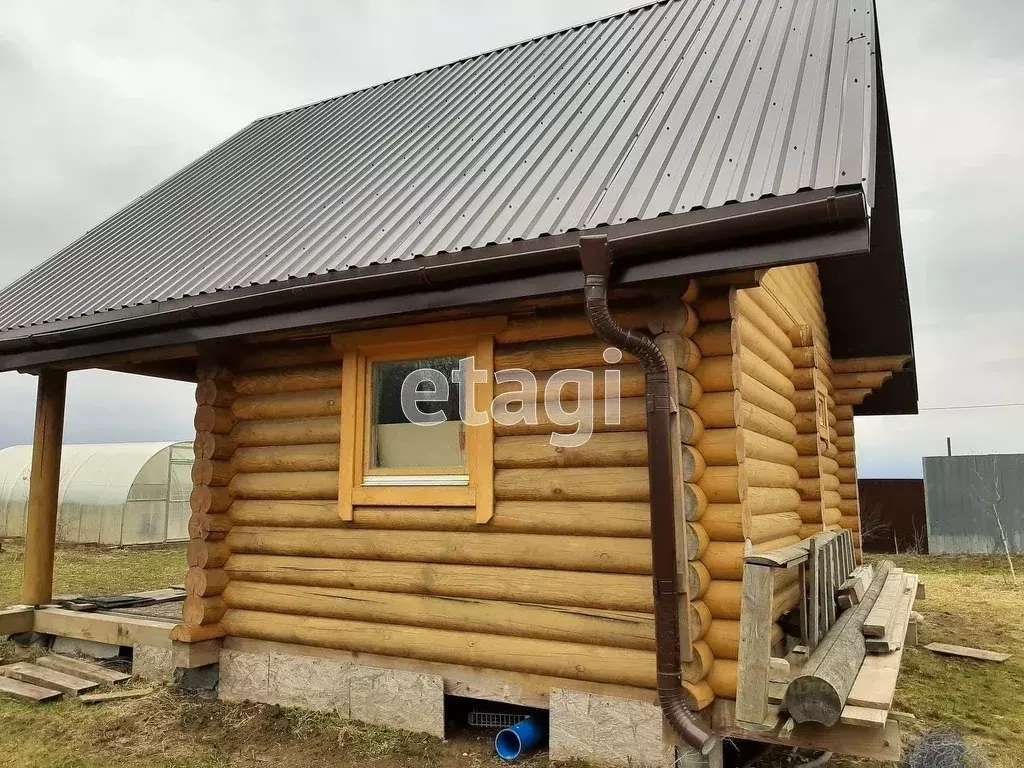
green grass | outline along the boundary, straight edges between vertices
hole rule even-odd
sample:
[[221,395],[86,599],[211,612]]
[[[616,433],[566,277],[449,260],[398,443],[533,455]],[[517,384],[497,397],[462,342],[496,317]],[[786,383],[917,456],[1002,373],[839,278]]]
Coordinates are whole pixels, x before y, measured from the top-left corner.
[[[187,570],[185,545],[173,545],[164,547],[142,550],[87,548],[61,548],[56,551],[54,567],[54,595],[82,594],[87,595],[106,595],[162,588],[184,583]],[[23,546],[19,543],[6,541],[0,552],[0,606],[20,603],[21,581],[24,561]]]
[[[347,768],[399,768],[428,765],[443,768],[498,766],[487,736],[442,742],[427,737],[345,721],[333,715],[255,705],[240,705],[193,699],[163,688],[151,697],[89,709],[73,701],[33,707],[0,700],[0,768],[257,768],[297,768],[312,765],[343,765]],[[915,608],[926,617],[920,629],[920,645],[935,641],[981,647],[1013,654],[1008,663],[998,664],[940,657],[920,647],[906,650],[894,708],[917,715],[917,722],[905,730],[905,754],[922,734],[935,729],[956,729],[988,757],[993,768],[1015,768],[1024,765],[1024,587],[1011,585],[1005,558],[901,556],[893,559],[907,570],[920,574],[928,595]],[[186,570],[183,547],[142,551],[65,549],[58,552],[55,567],[55,593],[121,593],[181,584]],[[19,601],[22,550],[8,541],[0,555],[0,606]],[[881,766],[870,761],[835,758],[829,765],[864,768]],[[23,657],[27,651],[0,643],[0,661]],[[1024,558],[1017,558],[1016,565],[1024,586]],[[544,758],[535,758],[524,765],[543,766]]]

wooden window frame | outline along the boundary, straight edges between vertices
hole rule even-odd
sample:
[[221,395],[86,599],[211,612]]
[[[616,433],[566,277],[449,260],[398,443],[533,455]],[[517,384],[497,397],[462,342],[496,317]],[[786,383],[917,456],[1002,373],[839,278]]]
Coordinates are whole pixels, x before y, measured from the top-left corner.
[[[352,521],[355,506],[475,507],[477,523],[486,523],[492,518],[494,503],[493,421],[489,416],[483,425],[465,425],[467,483],[463,485],[387,485],[365,485],[367,476],[385,476],[389,471],[367,473],[367,451],[372,420],[369,381],[373,363],[433,357],[474,356],[477,369],[487,371],[487,381],[474,384],[473,397],[478,410],[489,409],[494,396],[494,336],[508,324],[505,316],[351,332],[332,336],[332,346],[342,353],[341,431],[339,485],[339,515],[342,520]],[[451,476],[452,470],[426,468],[401,472],[407,477]]]

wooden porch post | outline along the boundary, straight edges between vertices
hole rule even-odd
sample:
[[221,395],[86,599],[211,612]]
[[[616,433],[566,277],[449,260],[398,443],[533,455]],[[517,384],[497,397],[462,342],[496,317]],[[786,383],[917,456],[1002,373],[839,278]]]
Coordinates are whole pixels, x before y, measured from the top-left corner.
[[53,570],[65,404],[67,371],[46,369],[40,373],[38,383],[26,538],[25,561],[22,589],[22,603],[30,605],[39,605],[52,600]]

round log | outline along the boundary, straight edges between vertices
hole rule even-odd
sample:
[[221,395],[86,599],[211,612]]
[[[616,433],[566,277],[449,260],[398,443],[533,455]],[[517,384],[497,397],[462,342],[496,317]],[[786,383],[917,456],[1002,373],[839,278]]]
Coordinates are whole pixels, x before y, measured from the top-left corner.
[[874,579],[859,604],[844,612],[808,658],[800,674],[791,681],[786,691],[785,704],[791,716],[797,723],[814,722],[830,727],[838,723],[855,678],[858,673],[866,653],[864,638],[861,631],[862,624],[878,598],[892,565],[888,560],[876,565]]
[[855,467],[848,467],[840,468],[837,461],[835,464],[836,468],[833,473],[837,476],[841,483],[857,483],[857,471]]
[[320,444],[270,447],[256,446],[237,448],[231,457],[230,464],[234,471],[241,474],[252,473],[328,471],[337,472],[339,468],[340,456],[340,447],[337,442]]
[[336,389],[340,387],[342,379],[342,366],[338,364],[289,368],[277,370],[262,370],[237,374],[233,382],[235,391],[241,395],[262,395],[313,390]]
[[834,396],[837,405],[857,405],[863,402],[866,397],[871,394],[872,389],[868,388],[859,388],[855,389],[836,389]]
[[229,409],[236,395],[229,382],[221,381],[214,379],[202,379],[197,383],[196,392],[196,405],[204,405]]
[[[721,580],[712,580],[704,599],[711,609],[716,621],[721,619],[736,620],[741,619],[743,587],[742,580]],[[795,569],[781,569],[774,574],[774,590],[772,610],[773,617],[777,618],[792,607],[790,603],[794,585],[799,589],[799,572]]]
[[[704,638],[716,659],[727,659],[734,660],[738,659],[740,638],[740,620],[727,620],[715,618],[707,634]],[[772,626],[771,643],[773,647],[783,640],[784,634],[783,629],[776,624]]]
[[730,304],[730,298],[729,291],[701,294],[694,305],[701,323],[723,321],[731,319],[732,312]]
[[622,648],[655,650],[653,615],[563,607],[556,608],[522,603],[513,604],[468,598],[440,597],[386,592],[235,581],[228,585],[223,595],[224,601],[230,608],[265,611],[300,616],[313,616],[398,625],[552,640]]
[[861,372],[843,373],[835,373],[832,377],[833,384],[837,390],[849,390],[863,388],[873,390],[878,389],[894,376],[891,370],[884,371]]
[[310,529],[234,526],[225,540],[232,552],[258,554],[480,565],[621,573],[651,574],[651,543],[646,539],[500,533],[464,533],[351,529]]
[[[745,544],[738,542],[726,542],[712,541],[702,559],[713,579],[741,580],[742,576],[745,554]],[[777,549],[800,542],[800,536],[793,535],[771,540],[753,546],[755,553]]]
[[764,435],[783,442],[792,444],[796,437],[797,431],[793,424],[782,419],[748,402],[740,400],[739,421],[744,428]]
[[648,329],[652,334],[673,333],[687,337],[692,337],[699,326],[699,320],[695,310],[686,302],[684,298],[680,297],[661,302],[649,314],[647,324]]
[[789,398],[779,394],[774,390],[752,377],[741,373],[739,380],[739,390],[744,400],[786,421],[791,421],[797,412],[794,402]]
[[716,659],[708,676],[707,681],[716,697],[728,699],[735,699],[737,686],[737,662],[726,659]]
[[231,436],[237,446],[289,446],[340,442],[340,419],[336,417],[317,418],[277,421],[247,421],[239,422],[232,431]]
[[702,638],[706,633],[712,622],[712,615],[709,607],[703,600],[691,600],[690,605],[690,619],[691,639],[693,643]]
[[834,521],[836,523],[841,527],[845,529],[857,532],[860,532],[860,519],[859,515],[840,515],[838,519]]
[[580,467],[647,466],[647,436],[645,432],[614,432],[595,434],[583,446],[573,447],[552,446],[549,435],[527,435],[498,437],[494,444],[494,467],[505,469]]
[[714,694],[707,682],[704,680],[697,683],[692,683],[685,681],[682,682],[684,701],[687,707],[690,711],[697,712],[702,711],[712,704],[714,700]]
[[838,490],[839,495],[843,499],[858,499],[858,486],[855,484],[841,484],[836,476],[832,478]]
[[[237,367],[240,371],[247,372],[270,368],[298,368],[326,364],[338,365],[342,355],[325,340],[307,343],[288,343],[275,346],[263,345],[253,348],[244,348],[236,351]],[[236,376],[236,387],[237,381],[240,376]]]
[[196,409],[194,420],[194,427],[197,432],[211,432],[219,434],[226,434],[231,432],[236,422],[229,408],[217,408],[205,405],[199,405]]
[[791,398],[795,392],[795,388],[788,375],[781,372],[775,368],[768,362],[762,359],[752,350],[742,345],[738,355],[741,372],[756,380],[768,387],[783,397]]
[[591,402],[584,401],[565,408],[567,419],[574,423],[570,426],[562,426],[551,420],[546,408],[538,407],[535,419],[530,419],[510,424],[505,424],[495,421],[494,432],[495,436],[519,435],[549,435],[553,432],[565,434],[573,434],[577,428],[576,422],[592,425],[593,432],[617,431],[617,432],[646,430],[646,398],[634,397],[611,401],[600,400]]
[[241,396],[232,403],[231,412],[237,420],[276,420],[335,416],[340,413],[341,389],[330,389]]
[[198,486],[193,488],[190,497],[190,507],[193,514],[206,514],[210,513],[217,514],[226,512],[231,505],[234,497],[229,488],[225,487]]
[[743,476],[744,471],[741,467],[733,466],[711,466],[706,469],[698,485],[704,493],[711,504],[726,503],[739,503],[741,499],[741,483],[744,483]]
[[736,297],[736,306],[737,314],[745,321],[753,325],[779,349],[788,354],[793,346],[792,342],[784,329],[791,326],[792,322],[789,318],[785,318],[785,325],[780,325],[763,307],[765,289],[760,288],[738,291]]
[[839,437],[852,437],[854,434],[854,423],[852,419],[846,420],[839,420],[837,416],[836,430]]
[[182,620],[186,625],[195,626],[214,624],[222,618],[226,609],[225,600],[218,596],[210,597],[201,597],[194,595],[187,595],[183,603],[182,614]]
[[695,408],[703,423],[706,428],[731,428],[736,426],[737,420],[741,413],[741,398],[739,393],[735,391],[719,392],[705,393]]
[[[568,312],[560,310],[556,313],[548,312],[540,312],[510,317],[507,325],[495,335],[495,342],[503,345],[578,337],[594,337],[594,331],[581,305]],[[618,323],[624,328],[636,329],[645,327],[648,321],[649,310],[641,307],[635,308],[615,309],[612,313]]]
[[687,521],[694,522],[701,520],[708,506],[708,500],[705,494],[697,484],[689,483],[685,483],[683,489],[683,500],[685,517]]
[[747,486],[767,488],[794,488],[800,479],[796,469],[791,466],[748,457],[743,466],[746,473]]
[[691,600],[695,600],[702,599],[706,593],[711,581],[710,574],[705,566],[698,560],[691,560],[688,567],[689,587],[689,596]]
[[[605,360],[604,353],[611,346],[594,336],[496,346],[494,356],[494,370],[517,368],[525,369],[533,372],[607,365],[609,361]],[[635,362],[635,358],[623,352],[622,362]]]
[[794,370],[799,369],[805,369],[817,367],[816,354],[816,350],[812,345],[806,346],[794,346],[789,356],[791,361],[794,365]]
[[230,518],[224,514],[193,514],[190,518],[188,525],[189,534],[191,539],[212,540],[221,540],[230,529],[232,524]]
[[691,661],[683,663],[682,677],[684,681],[691,683],[698,683],[706,678],[715,660],[713,655],[707,643],[702,640],[699,640],[693,644],[693,657]]
[[187,560],[189,567],[196,567],[206,569],[218,568],[224,564],[230,554],[230,548],[222,541],[213,541],[191,540],[188,545]]
[[223,569],[206,569],[198,567],[190,567],[187,572],[185,585],[187,595],[194,595],[202,597],[221,594],[229,581],[227,572]]
[[687,523],[687,554],[689,558],[699,560],[707,549],[710,542],[709,535],[701,523]]
[[731,355],[712,357],[704,357],[694,373],[694,374],[705,393],[714,392],[723,392],[735,389],[738,382],[739,370],[739,364],[737,358]]
[[683,445],[681,453],[682,461],[682,470],[683,480],[688,483],[693,483],[699,481],[706,469],[706,463],[702,454],[698,449],[688,445]]
[[788,353],[791,348],[791,343],[782,348],[762,332],[758,326],[745,316],[741,314],[736,323],[739,333],[741,344],[749,349],[759,358],[788,378],[792,374],[794,367]]
[[852,405],[837,405],[834,410],[837,420],[842,421],[847,420],[852,421],[854,417]]
[[264,612],[231,609],[224,615],[223,624],[232,636],[338,649],[357,652],[554,676],[563,678],[652,688],[656,687],[656,666],[653,652],[487,634],[452,631],[307,616],[293,616]]
[[194,461],[191,471],[191,478],[194,485],[224,486],[229,483],[234,473],[231,463],[227,461],[198,458]]
[[742,430],[732,429],[707,429],[696,444],[707,465],[716,466],[737,466],[743,461],[744,455]]
[[[494,475],[494,495],[497,500],[534,501],[647,501],[649,497],[648,471],[646,467],[588,468],[574,468],[549,469],[498,469]],[[333,494],[337,495],[337,480],[335,475]]]
[[818,523],[820,528],[824,508],[820,499],[815,500],[801,501],[796,510],[802,522],[807,523]]
[[284,556],[233,553],[225,567],[233,581],[255,581],[264,583],[303,585],[480,599],[651,613],[654,609],[650,576],[549,570],[517,567],[513,579],[506,568],[485,566]]
[[699,328],[693,336],[693,340],[697,345],[702,357],[730,356],[733,352],[733,324],[731,320],[702,323]]
[[217,434],[210,432],[199,432],[194,443],[195,459],[229,460],[235,451],[236,446],[228,434]]
[[772,488],[748,487],[743,502],[748,512],[753,516],[791,512],[796,511],[800,501],[800,497],[797,491],[792,489]]
[[656,338],[659,347],[666,353],[666,357],[670,357],[676,367],[688,373],[694,373],[697,369],[702,358],[701,352],[693,340],[673,333],[663,333]]
[[338,495],[338,471],[321,471],[319,472],[279,472],[235,474],[230,483],[229,487],[235,498],[242,499],[286,500],[291,499],[336,499]]
[[743,452],[746,459],[751,460],[760,460],[773,463],[777,465],[787,465],[792,466],[798,458],[795,449],[791,444],[745,428],[741,433],[743,441]]
[[824,525],[828,526],[841,523],[842,513],[838,508],[826,508],[822,514],[822,521]]

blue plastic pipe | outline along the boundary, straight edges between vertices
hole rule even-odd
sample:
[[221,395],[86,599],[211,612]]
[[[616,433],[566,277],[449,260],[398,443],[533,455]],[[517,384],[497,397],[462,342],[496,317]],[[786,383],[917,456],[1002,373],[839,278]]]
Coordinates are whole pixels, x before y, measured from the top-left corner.
[[498,756],[507,761],[515,760],[532,751],[545,742],[548,736],[548,723],[544,720],[530,716],[511,727],[499,732],[495,740],[495,746]]

